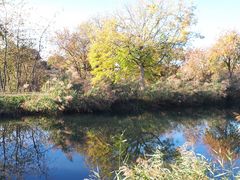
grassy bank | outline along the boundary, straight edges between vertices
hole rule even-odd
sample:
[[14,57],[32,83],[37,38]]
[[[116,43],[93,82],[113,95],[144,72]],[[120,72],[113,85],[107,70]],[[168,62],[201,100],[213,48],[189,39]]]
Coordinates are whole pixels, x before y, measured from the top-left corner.
[[220,98],[218,99],[210,97],[206,100],[200,95],[188,96],[184,96],[184,98],[180,99],[184,95],[175,94],[179,99],[168,99],[154,98],[152,99],[146,95],[138,98],[134,97],[135,98],[123,99],[118,98],[113,99],[109,97],[103,97],[96,95],[84,95],[72,97],[73,96],[67,96],[63,98],[59,97],[54,97],[49,94],[33,93],[35,94],[20,94],[4,95],[0,95],[0,115],[4,115],[37,114],[48,114],[71,113],[81,113],[104,112],[140,112],[146,110],[153,111],[163,109],[186,107],[216,106],[224,106],[228,99]]
[[108,112],[137,112],[145,110],[155,110],[178,107],[194,107],[221,106],[235,104],[235,106],[240,99],[240,90],[232,90],[229,94],[229,88],[224,85],[226,84],[219,82],[220,83],[182,82],[184,81],[174,82],[177,80],[166,81],[162,81],[151,86],[146,87],[144,90],[139,90],[139,87],[135,84],[107,85],[95,87],[85,90],[81,87],[76,87],[67,81],[54,80],[43,87],[41,93],[11,94],[0,94],[0,114],[47,114],[70,113],[75,113]]
[[1,94],[0,97],[0,114],[4,115],[15,114],[23,113],[24,112],[22,108],[21,107],[22,104],[31,98],[31,95],[25,94],[14,94],[16,95],[10,94]]

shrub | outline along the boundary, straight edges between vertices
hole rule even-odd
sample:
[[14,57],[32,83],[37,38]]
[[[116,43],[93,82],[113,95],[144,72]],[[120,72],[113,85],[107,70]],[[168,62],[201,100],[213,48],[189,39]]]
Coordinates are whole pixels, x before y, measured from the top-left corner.
[[55,113],[64,111],[69,105],[75,96],[75,92],[71,89],[73,87],[70,83],[62,81],[57,79],[53,79],[52,81],[48,81],[43,87],[42,90],[42,94],[37,96],[33,96],[30,100],[25,102],[22,106],[24,110],[32,112],[51,113]]
[[184,81],[179,79],[175,77],[171,77],[167,79],[164,79],[153,85],[148,87],[145,91],[143,97],[148,100],[152,101],[154,103],[162,104],[167,105],[165,104],[182,105],[189,105],[193,106],[198,105],[202,105],[208,103],[210,104],[217,103],[223,100],[226,96],[226,90],[227,88],[224,83],[220,82],[213,82],[207,83],[209,82],[189,81]]
[[22,107],[25,111],[35,113],[46,113],[57,112],[59,109],[59,105],[57,103],[51,96],[47,95],[38,95],[36,96],[31,96],[33,97],[29,100],[23,103]]
[[135,165],[130,166],[128,165],[122,166],[116,174],[117,179],[154,179],[181,180],[185,179],[192,180],[199,179],[203,180],[208,178],[206,174],[207,171],[210,167],[206,161],[202,158],[196,157],[193,152],[186,151],[182,151],[182,155],[180,159],[172,163],[167,164],[164,160],[163,155],[160,150],[157,150],[154,155],[150,155],[148,159],[138,158]]
[[[227,169],[222,160],[218,160],[219,164],[209,162],[202,156],[197,156],[194,152],[181,149],[181,157],[174,161],[169,163],[164,161],[164,156],[160,150],[158,150],[152,155],[150,155],[146,158],[138,158],[134,165],[125,165],[121,167],[116,173],[116,179],[144,179],[149,180],[153,179],[166,180],[181,180],[185,179],[189,180],[202,179],[200,180],[209,179],[236,179],[240,178],[239,173],[237,176],[237,172],[233,172],[238,168],[231,166]],[[233,163],[230,159],[229,164],[233,165]]]
[[79,95],[75,98],[74,98],[69,107],[71,107],[69,109],[79,112],[88,112],[101,111],[105,111],[110,110],[111,105],[112,103],[115,99],[114,95],[113,95],[111,90],[108,89],[108,87],[96,87],[83,94],[77,94]]
[[17,113],[21,111],[22,110],[21,108],[21,104],[30,98],[30,96],[28,95],[2,95],[4,96],[0,96],[0,114],[9,114],[15,112],[13,113]]

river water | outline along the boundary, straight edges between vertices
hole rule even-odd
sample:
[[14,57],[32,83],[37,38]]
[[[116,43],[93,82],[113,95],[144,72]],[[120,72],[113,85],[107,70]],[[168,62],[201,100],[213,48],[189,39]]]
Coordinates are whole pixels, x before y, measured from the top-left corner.
[[[113,170],[117,169],[123,160],[128,156],[128,162],[134,162],[137,157],[153,153],[158,147],[164,153],[166,161],[170,161],[179,155],[179,147],[184,147],[204,156],[208,161],[215,162],[220,159],[227,165],[230,158],[235,167],[240,166],[240,122],[236,118],[238,111],[210,109],[206,110],[186,109],[188,110],[175,110],[151,113],[147,112],[139,114],[118,115],[114,114],[72,115],[57,117],[35,117],[7,118],[0,118],[0,178],[21,179],[72,179],[70,180],[88,178],[92,174],[92,170],[97,171],[105,179],[111,179]],[[233,173],[238,173],[239,169],[235,169]]]

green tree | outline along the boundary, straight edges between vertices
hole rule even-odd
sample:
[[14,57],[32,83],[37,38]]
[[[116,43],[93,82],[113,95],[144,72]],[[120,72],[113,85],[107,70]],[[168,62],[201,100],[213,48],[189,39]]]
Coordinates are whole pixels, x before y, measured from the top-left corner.
[[114,25],[108,24],[104,26],[96,36],[90,51],[90,59],[93,70],[94,80],[99,80],[103,77],[116,77],[113,79],[121,80],[125,79],[125,76],[118,76],[121,75],[131,75],[131,79],[139,80],[142,90],[145,86],[145,79],[151,80],[158,76],[161,76],[161,70],[165,66],[169,65],[173,61],[178,59],[191,35],[190,28],[194,21],[194,17],[193,13],[194,7],[183,2],[180,0],[176,6],[172,6],[171,2],[162,0],[160,1],[146,1],[140,2],[135,8],[128,8],[123,12],[116,15]]
[[[94,37],[93,36],[91,47],[90,46],[89,58],[92,69],[91,74],[92,72],[93,78],[93,83],[96,83],[100,81],[106,80],[110,80],[114,82],[117,82],[120,78],[124,78],[120,75],[123,75],[125,71],[125,65],[124,65],[127,54],[124,47],[123,47],[121,42],[122,42],[125,37],[120,33],[117,30],[117,24],[116,20],[112,19],[108,20],[104,20],[102,27],[98,29]],[[127,71],[125,75],[126,77],[128,72]]]

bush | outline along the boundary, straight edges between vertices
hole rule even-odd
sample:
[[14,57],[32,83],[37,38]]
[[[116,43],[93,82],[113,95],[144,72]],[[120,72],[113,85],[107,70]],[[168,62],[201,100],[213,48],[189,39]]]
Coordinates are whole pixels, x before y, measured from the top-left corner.
[[52,81],[48,81],[44,86],[42,89],[42,94],[37,96],[33,96],[30,100],[25,102],[22,106],[24,110],[35,113],[56,113],[64,111],[69,105],[75,96],[75,92],[71,89],[73,87],[70,83],[58,80],[59,79],[53,79]]
[[167,164],[164,160],[162,152],[158,150],[153,155],[149,156],[149,159],[145,159],[141,158],[138,159],[136,164],[131,166],[127,165],[121,167],[116,175],[120,179],[149,179],[177,180],[181,180],[185,179],[192,180],[199,179],[203,180],[208,178],[206,174],[207,171],[210,167],[206,161],[202,158],[199,158],[194,155],[194,153],[187,151],[182,151],[182,157],[175,162]]
[[[5,112],[17,112],[22,111],[34,113],[47,113],[70,112],[80,112],[113,111],[118,111],[137,112],[150,109],[150,110],[154,109],[155,110],[161,107],[188,106],[217,105],[223,105],[229,97],[229,83],[224,81],[220,82],[216,81],[208,82],[185,80],[179,78],[175,76],[173,76],[166,79],[162,79],[155,84],[147,86],[144,90],[140,90],[138,84],[132,82],[117,84],[102,84],[96,87],[92,87],[89,91],[83,92],[81,84],[73,85],[66,80],[65,81],[56,79],[47,82],[43,87],[41,93],[28,96],[17,95],[14,97],[3,96],[0,100],[0,113]],[[235,88],[234,94],[234,102],[238,99],[239,90]],[[25,96],[29,99],[26,101]]]
[[33,97],[29,100],[23,103],[22,107],[25,111],[33,113],[47,113],[58,112],[59,108],[59,105],[57,103],[51,96],[47,95],[39,95],[37,96],[31,96]]
[[10,114],[14,112],[15,113],[20,113],[22,111],[21,104],[27,100],[31,99],[29,95],[3,95],[1,96],[0,97],[0,114]]
[[[168,162],[164,161],[163,155],[161,151],[157,150],[153,155],[148,156],[148,158],[139,158],[134,165],[125,165],[121,167],[116,173],[116,179],[144,179],[149,180],[153,179],[166,180],[182,180],[186,179],[189,180],[202,179],[200,180],[209,179],[235,179],[240,178],[234,171],[237,167],[230,167],[229,169],[225,169],[226,167],[221,163],[217,164],[213,164],[209,162],[202,156],[197,156],[194,152],[181,149],[181,157],[173,162]],[[233,164],[231,161],[228,163]],[[220,159],[219,162],[223,162]]]
[[184,81],[175,77],[170,77],[170,78],[160,81],[157,83],[153,85],[148,87],[145,91],[143,97],[147,100],[151,101],[154,103],[166,105],[178,105],[197,106],[207,104],[216,104],[223,101],[226,96],[226,90],[227,88],[224,83],[220,82],[209,82],[211,83],[206,82],[192,81]]
[[95,87],[97,88],[93,88],[89,91],[83,94],[77,94],[79,95],[75,98],[73,100],[70,104],[69,109],[74,111],[81,112],[88,112],[101,111],[105,111],[110,110],[111,104],[114,102],[115,98],[111,90],[108,89],[108,87]]

